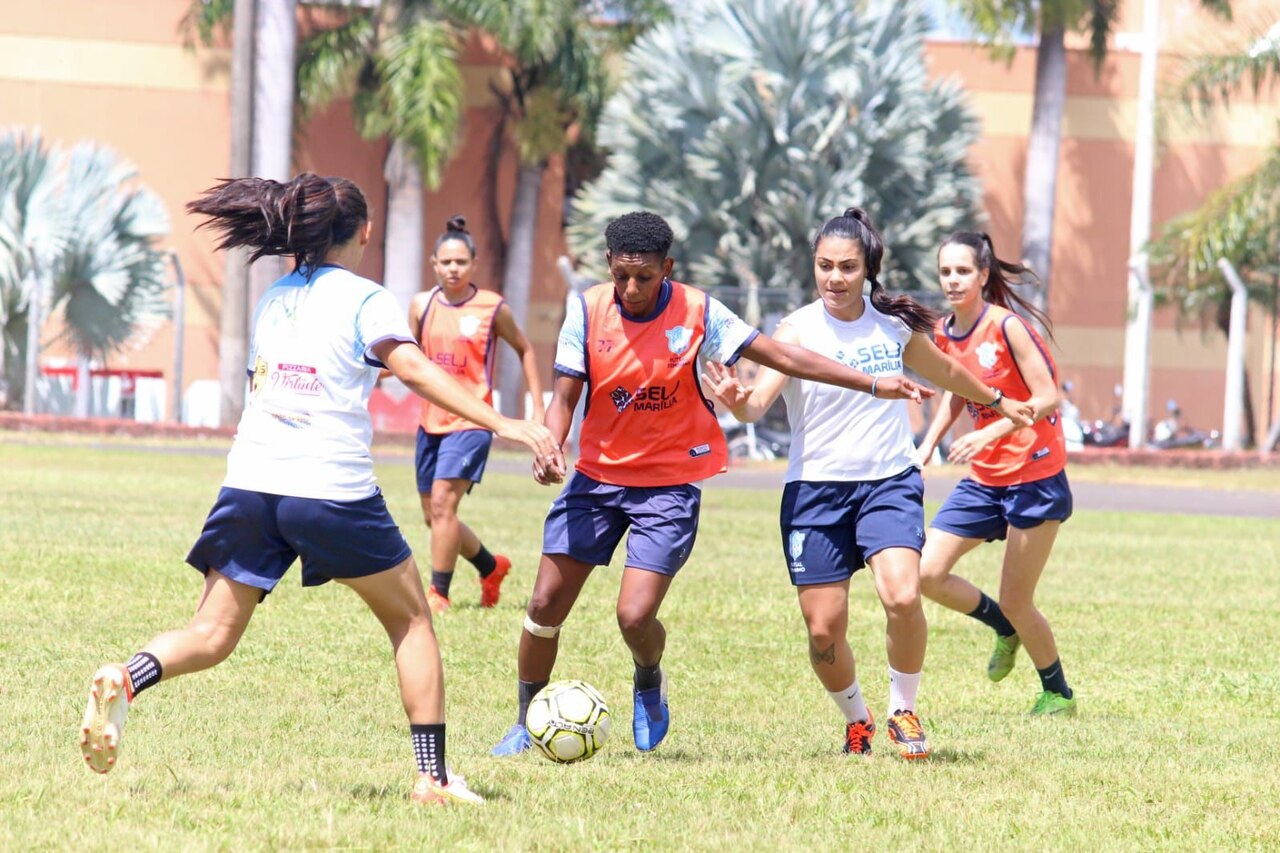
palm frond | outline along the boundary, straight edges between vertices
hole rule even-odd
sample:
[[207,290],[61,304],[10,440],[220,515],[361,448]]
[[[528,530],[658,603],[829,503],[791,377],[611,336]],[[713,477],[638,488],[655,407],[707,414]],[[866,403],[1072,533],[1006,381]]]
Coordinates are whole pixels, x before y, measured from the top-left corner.
[[322,31],[309,38],[300,46],[297,71],[298,103],[304,118],[316,108],[352,91],[371,58],[375,37],[375,21],[371,12],[355,13],[350,19],[333,28]]
[[1205,109],[1217,104],[1227,105],[1243,88],[1256,98],[1263,88],[1280,80],[1280,23],[1275,23],[1266,33],[1249,38],[1247,43],[1237,49],[1217,52],[1194,57],[1187,62],[1172,89],[1173,96],[1195,108]]

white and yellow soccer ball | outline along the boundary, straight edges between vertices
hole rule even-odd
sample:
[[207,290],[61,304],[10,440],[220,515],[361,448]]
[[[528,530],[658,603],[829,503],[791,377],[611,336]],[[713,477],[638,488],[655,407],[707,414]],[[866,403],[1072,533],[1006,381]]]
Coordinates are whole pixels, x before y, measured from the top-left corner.
[[533,743],[544,756],[557,763],[571,763],[589,758],[603,747],[608,737],[611,723],[609,710],[603,697],[595,688],[579,680],[564,680],[550,683],[535,695],[529,706],[526,717],[526,728]]

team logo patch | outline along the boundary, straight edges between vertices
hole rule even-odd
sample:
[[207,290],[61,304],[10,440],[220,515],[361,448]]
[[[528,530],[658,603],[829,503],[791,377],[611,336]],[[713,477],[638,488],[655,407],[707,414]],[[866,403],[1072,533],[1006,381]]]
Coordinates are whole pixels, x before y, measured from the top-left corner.
[[998,353],[998,348],[996,344],[992,342],[985,342],[976,347],[976,353],[978,361],[981,367],[989,369],[995,366]]
[[618,386],[611,392],[610,397],[618,412],[622,412],[629,406],[633,399],[632,395],[621,386]]
[[790,532],[788,539],[788,550],[791,560],[791,567],[793,571],[803,572],[805,568],[801,560],[803,552],[805,540],[807,534],[802,531],[794,530]]
[[474,336],[479,331],[480,325],[480,320],[477,316],[468,315],[463,317],[459,320],[459,335],[469,338]]
[[691,341],[693,332],[692,329],[682,326],[677,326],[665,331],[669,349],[674,354],[678,355],[684,352],[688,347]]

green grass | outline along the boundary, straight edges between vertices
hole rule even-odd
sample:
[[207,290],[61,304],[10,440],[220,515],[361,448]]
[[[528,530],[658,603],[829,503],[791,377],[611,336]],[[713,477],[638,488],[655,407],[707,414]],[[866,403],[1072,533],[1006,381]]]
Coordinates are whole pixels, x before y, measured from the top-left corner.
[[[486,754],[515,713],[515,647],[551,492],[518,477],[492,475],[464,504],[464,516],[517,564],[498,609],[482,611],[469,567],[454,581],[454,608],[436,622],[447,664],[450,762],[491,801],[479,810],[413,808],[411,757],[386,639],[355,596],[336,584],[303,592],[292,574],[260,609],[235,655],[221,667],[162,685],[142,696],[130,716],[120,766],[105,778],[85,770],[74,741],[89,677],[98,663],[125,658],[156,632],[183,624],[195,602],[199,577],[182,562],[224,475],[223,461],[211,456],[0,443],[0,760],[0,848],[262,849],[267,848],[669,849],[1104,848],[1276,848],[1280,843],[1280,716],[1279,538],[1275,522],[1079,511],[1065,529],[1040,590],[1083,710],[1076,721],[1026,719],[1038,685],[1024,653],[1009,678],[995,686],[984,677],[989,635],[972,620],[928,604],[931,634],[920,708],[935,749],[930,761],[909,764],[890,755],[881,734],[868,761],[839,755],[840,720],[808,666],[803,628],[779,553],[776,493],[708,489],[698,546],[664,606],[674,721],[671,736],[655,754],[639,755],[630,744],[630,663],[612,617],[617,568],[600,568],[565,628],[557,676],[583,678],[601,689],[614,708],[615,735],[602,753],[585,764],[560,768],[534,756],[501,761]],[[853,582],[850,632],[868,702],[880,717],[886,700],[883,615],[867,576]],[[379,470],[389,504],[418,553],[427,551],[408,464]],[[1000,550],[988,545],[964,562],[962,573],[993,589]]]

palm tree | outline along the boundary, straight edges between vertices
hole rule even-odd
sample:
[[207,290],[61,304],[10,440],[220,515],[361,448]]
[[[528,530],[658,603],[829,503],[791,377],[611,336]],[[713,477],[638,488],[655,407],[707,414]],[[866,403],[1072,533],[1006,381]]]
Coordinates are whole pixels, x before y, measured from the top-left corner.
[[[514,135],[519,154],[519,164],[506,241],[499,239],[497,265],[503,272],[502,292],[521,326],[526,324],[533,267],[534,246],[544,175],[551,157],[565,153],[572,145],[591,146],[600,112],[614,83],[608,63],[639,35],[669,15],[669,5],[661,0],[448,0],[439,6],[461,25],[477,27],[493,37],[506,59],[489,83],[502,112],[489,148],[489,226],[496,239],[503,233],[501,215],[497,208],[497,175],[508,132]],[[504,414],[519,415],[523,379],[519,362],[513,359],[500,360],[499,393]]]
[[[16,133],[0,139],[0,193],[5,199],[0,287],[4,289],[6,370],[10,375],[10,401],[15,400],[13,363],[21,364],[27,357],[27,326],[31,311],[47,303],[50,313],[61,313],[62,329],[57,337],[66,341],[83,363],[105,356],[129,343],[142,328],[168,317],[167,293],[170,287],[165,253],[156,246],[157,239],[168,233],[169,220],[163,204],[154,193],[137,184],[137,170],[108,148],[83,142],[66,151],[56,146],[45,147],[38,134]],[[18,289],[26,289],[25,306],[11,297]]]
[[808,291],[812,273],[808,248],[817,224],[851,206],[865,207],[883,230],[890,249],[883,280],[897,289],[936,289],[933,254],[940,237],[976,215],[981,190],[965,161],[978,132],[976,122],[956,81],[930,81],[922,42],[928,26],[920,1],[866,4],[853,0],[822,1],[720,0],[696,3],[676,20],[641,38],[627,58],[622,89],[608,104],[599,139],[610,152],[604,174],[578,194],[568,234],[575,250],[600,258],[604,224],[620,213],[642,206],[663,213],[676,232],[681,262],[700,286],[732,288],[755,281],[764,289]]
[[[1240,273],[1250,299],[1276,312],[1276,281],[1280,274],[1277,248],[1280,244],[1280,133],[1259,167],[1216,190],[1196,209],[1167,222],[1150,248],[1161,297],[1177,306],[1180,317],[1197,316],[1212,323],[1226,335],[1230,293],[1216,264],[1221,257],[1230,260]],[[1230,108],[1230,102],[1244,91],[1254,97],[1280,78],[1280,21],[1260,35],[1249,35],[1237,49],[1196,56],[1187,61],[1171,91],[1172,99],[1189,107],[1194,115],[1216,107]],[[1250,444],[1256,436],[1256,422],[1247,380],[1244,385],[1245,441]]]
[[[1083,31],[1088,37],[1095,73],[1099,73],[1121,5],[1117,0],[950,0],[953,6],[972,24],[978,36],[992,44],[997,54],[1011,59],[1014,40],[1028,33],[1038,33],[1032,117],[1024,174],[1023,201],[1022,257],[1037,274],[1042,285],[1036,301],[1041,309],[1047,308],[1051,275],[1052,245],[1061,127],[1066,101],[1067,57],[1065,38],[1067,31]],[[1201,0],[1201,5],[1228,19],[1231,13],[1229,0]]]

